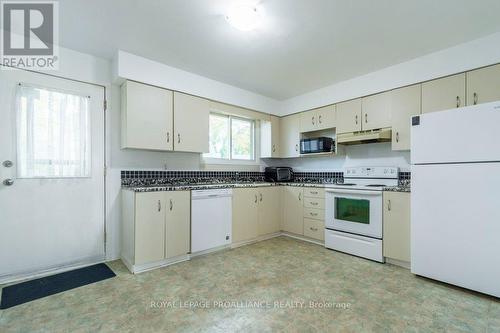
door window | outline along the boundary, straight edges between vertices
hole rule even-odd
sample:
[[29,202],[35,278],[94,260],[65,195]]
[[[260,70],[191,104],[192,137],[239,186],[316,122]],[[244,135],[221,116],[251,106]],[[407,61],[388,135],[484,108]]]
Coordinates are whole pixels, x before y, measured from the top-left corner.
[[76,177],[90,177],[90,135],[89,100],[88,96],[82,96],[62,91],[19,84],[17,88],[16,105],[18,178],[53,178]]
[[370,224],[369,211],[370,205],[370,201],[365,199],[354,199],[350,198],[336,197],[335,200],[335,219],[340,220],[358,223],[366,224]]

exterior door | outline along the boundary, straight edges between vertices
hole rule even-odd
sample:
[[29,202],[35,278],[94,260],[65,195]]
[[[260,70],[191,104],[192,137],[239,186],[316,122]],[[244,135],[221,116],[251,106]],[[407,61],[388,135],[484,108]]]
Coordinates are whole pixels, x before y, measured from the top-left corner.
[[74,265],[93,263],[104,259],[104,114],[103,110],[104,88],[27,71],[0,69],[0,170],[0,281],[11,281],[21,277]]

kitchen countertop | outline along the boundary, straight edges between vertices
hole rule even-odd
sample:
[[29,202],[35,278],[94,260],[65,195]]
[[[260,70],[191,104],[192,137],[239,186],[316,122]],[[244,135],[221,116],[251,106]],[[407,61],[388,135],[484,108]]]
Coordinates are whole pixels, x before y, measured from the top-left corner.
[[269,182],[247,182],[235,183],[230,183],[196,184],[170,185],[166,185],[122,186],[122,189],[137,192],[171,191],[188,190],[201,190],[225,188],[237,188],[278,186],[286,186],[309,187],[323,187],[329,184],[335,184],[334,182],[318,183],[292,182],[273,183]]
[[400,185],[396,186],[386,187],[385,186],[384,191],[399,192],[411,192],[411,187],[406,185]]

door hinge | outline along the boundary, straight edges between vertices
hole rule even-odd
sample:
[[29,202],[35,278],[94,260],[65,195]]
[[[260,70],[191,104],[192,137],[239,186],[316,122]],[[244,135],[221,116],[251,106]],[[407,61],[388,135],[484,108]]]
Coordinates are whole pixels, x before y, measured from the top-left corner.
[[104,173],[104,176],[107,176],[107,166],[105,165],[103,169]]
[[103,103],[103,108],[105,112],[107,109],[107,100],[104,100]]

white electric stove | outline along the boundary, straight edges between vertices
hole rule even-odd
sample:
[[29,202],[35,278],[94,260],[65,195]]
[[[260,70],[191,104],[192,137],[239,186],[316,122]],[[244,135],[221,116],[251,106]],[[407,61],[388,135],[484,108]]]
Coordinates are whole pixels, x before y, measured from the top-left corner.
[[344,169],[344,183],[325,186],[325,247],[377,261],[384,262],[382,246],[383,230],[383,223],[382,219],[383,207],[382,192],[385,187],[398,185],[398,168],[392,167],[356,167]]

